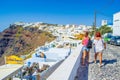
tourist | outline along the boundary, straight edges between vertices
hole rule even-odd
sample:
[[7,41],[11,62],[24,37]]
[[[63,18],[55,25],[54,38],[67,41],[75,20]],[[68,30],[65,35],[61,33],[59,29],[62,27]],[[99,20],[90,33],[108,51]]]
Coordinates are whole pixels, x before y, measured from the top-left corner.
[[82,40],[82,46],[83,44],[82,53],[82,66],[85,66],[85,61],[86,57],[88,57],[87,62],[88,64],[89,62],[89,54],[90,48],[87,47],[87,45],[89,41],[89,39],[90,39],[88,35],[88,31],[85,31],[85,34]]
[[95,55],[94,56],[94,64],[95,62],[96,64],[97,56],[99,56],[99,62],[100,62],[99,66],[102,67],[103,66],[102,61],[102,56],[104,48],[106,49],[106,43],[105,45],[103,38],[102,40],[101,33],[100,32],[96,32],[95,37],[93,42],[94,46]]

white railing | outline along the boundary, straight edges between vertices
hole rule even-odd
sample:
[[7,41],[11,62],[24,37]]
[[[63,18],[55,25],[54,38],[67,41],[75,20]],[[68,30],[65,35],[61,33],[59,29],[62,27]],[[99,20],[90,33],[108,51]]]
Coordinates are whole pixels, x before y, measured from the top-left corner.
[[[24,65],[14,64],[8,64],[0,66],[0,80],[7,80],[11,78],[11,80],[13,76],[17,74],[16,73],[20,72],[23,66]],[[19,76],[21,76],[21,80],[22,80],[22,75]]]
[[66,59],[65,60],[51,75],[46,79],[49,80],[74,80],[75,77],[77,73],[77,70],[80,64],[80,59],[82,55],[81,56],[82,45],[79,45],[71,55]]

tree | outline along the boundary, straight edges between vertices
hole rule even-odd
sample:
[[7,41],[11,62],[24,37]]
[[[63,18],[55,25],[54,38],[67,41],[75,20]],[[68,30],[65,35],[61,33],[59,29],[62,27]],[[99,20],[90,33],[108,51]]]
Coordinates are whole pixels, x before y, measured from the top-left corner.
[[112,33],[112,31],[111,27],[109,27],[106,25],[102,26],[97,30],[100,31],[102,35],[106,33]]
[[[109,27],[106,25],[102,26],[100,28],[96,28],[96,31],[102,32],[100,33],[103,35],[106,33],[112,33],[112,31],[113,31],[111,27]],[[94,27],[93,25],[92,30],[90,33],[90,36],[93,36],[95,31],[93,30],[95,30]]]

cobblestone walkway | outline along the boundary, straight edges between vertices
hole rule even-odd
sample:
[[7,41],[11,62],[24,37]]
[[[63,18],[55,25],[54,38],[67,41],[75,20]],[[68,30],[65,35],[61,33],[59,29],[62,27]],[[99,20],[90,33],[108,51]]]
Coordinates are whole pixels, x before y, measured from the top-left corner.
[[104,66],[100,68],[99,65],[99,61],[98,59],[96,64],[94,63],[93,62],[94,58],[94,54],[93,49],[91,50],[90,55],[90,62],[91,62],[88,66],[84,67],[79,66],[81,67],[79,67],[77,76],[76,80],[120,80],[120,46],[107,45],[107,48],[104,52],[103,57],[103,61],[102,61],[104,65],[102,65]]

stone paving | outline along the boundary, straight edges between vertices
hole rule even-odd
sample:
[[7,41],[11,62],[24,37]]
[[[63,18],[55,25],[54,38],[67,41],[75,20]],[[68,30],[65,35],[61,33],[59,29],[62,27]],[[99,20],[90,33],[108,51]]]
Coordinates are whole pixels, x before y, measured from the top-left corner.
[[107,49],[104,51],[103,56],[103,61],[102,61],[104,65],[100,68],[99,65],[99,57],[96,64],[94,62],[93,64],[94,57],[94,53],[93,49],[91,50],[90,55],[90,62],[91,62],[88,66],[84,67],[83,68],[80,64],[80,66],[77,73],[78,73],[77,76],[78,77],[74,80],[120,80],[120,46],[107,45]]

